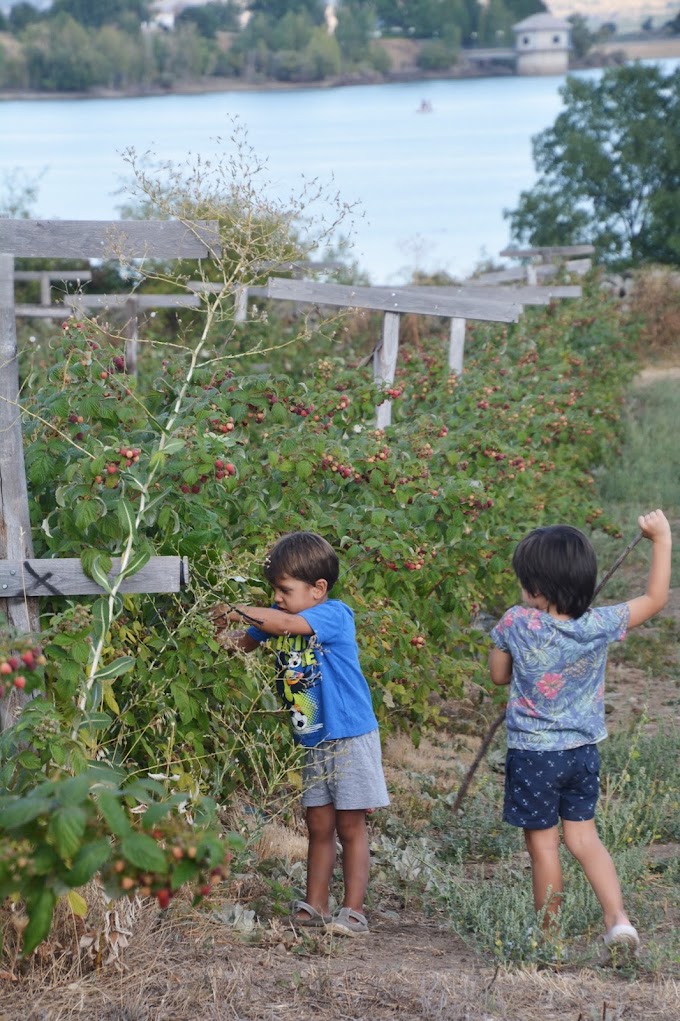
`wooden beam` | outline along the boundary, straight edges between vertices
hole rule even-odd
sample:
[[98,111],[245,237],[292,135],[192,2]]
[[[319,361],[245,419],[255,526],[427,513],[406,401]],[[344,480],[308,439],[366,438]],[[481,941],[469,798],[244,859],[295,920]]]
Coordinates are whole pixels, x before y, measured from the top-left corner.
[[466,284],[462,286],[439,286],[433,285],[428,287],[407,285],[402,289],[427,294],[440,294],[444,296],[473,297],[481,292],[486,297],[492,300],[507,301],[516,301],[523,305],[547,305],[553,300],[559,298],[577,298],[582,296],[582,288],[577,285],[533,286],[517,286],[513,287],[493,286],[473,287]]
[[[465,281],[465,286],[476,287],[485,287],[489,285],[512,283],[526,280],[526,267],[514,267],[507,269],[485,273]],[[553,276],[559,271],[555,265],[539,265],[535,267],[537,277],[541,279]]]
[[[31,599],[48,596],[101,595],[106,591],[84,573],[80,559],[75,558],[33,559],[0,559],[0,598],[22,601],[27,597]],[[137,573],[122,581],[119,589],[120,593],[169,593],[178,592],[187,585],[189,577],[188,562],[186,558],[169,556],[152,557]],[[115,581],[120,569],[120,559],[114,559],[108,576],[111,582]]]
[[267,296],[274,299],[351,308],[360,308],[399,313],[407,312],[448,318],[457,317],[502,322],[516,322],[522,310],[521,304],[509,301],[501,302],[479,297],[426,297],[396,288],[368,287],[355,287],[281,278],[270,278],[267,287]]
[[65,319],[71,314],[72,309],[63,305],[35,305],[23,304],[14,306],[14,315],[18,318],[36,318]]
[[134,302],[138,310],[160,308],[196,308],[202,305],[201,298],[194,294],[139,294],[134,292],[125,294],[68,294],[63,297],[64,305],[71,309],[124,309],[129,307],[130,302]]
[[192,258],[209,258],[219,253],[219,226],[217,221],[197,221],[190,226],[180,221],[131,220],[121,221],[89,221],[10,219],[0,218],[0,251],[19,257],[67,258],[117,258],[121,255],[128,259],[159,258],[177,259]]
[[524,249],[509,248],[505,249],[499,253],[501,257],[514,258],[520,259],[537,257],[546,258],[574,256],[583,256],[595,254],[595,246],[588,244],[568,246],[542,246]]
[[14,270],[14,282],[33,282],[40,281],[45,277],[51,281],[90,281],[92,278],[92,272],[88,270],[58,270],[38,270],[34,271]]

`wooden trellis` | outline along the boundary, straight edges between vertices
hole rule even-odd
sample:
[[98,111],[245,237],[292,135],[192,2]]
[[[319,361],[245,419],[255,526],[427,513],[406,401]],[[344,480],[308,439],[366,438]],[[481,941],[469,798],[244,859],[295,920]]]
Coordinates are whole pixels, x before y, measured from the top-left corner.
[[[379,384],[391,385],[394,381],[398,354],[400,318],[403,313],[414,313],[450,319],[449,366],[451,371],[459,374],[462,370],[465,326],[467,318],[498,322],[516,322],[522,311],[522,304],[507,299],[489,298],[479,293],[441,296],[437,288],[435,294],[424,294],[417,290],[405,288],[355,287],[281,278],[270,278],[267,285],[267,298],[341,307],[383,311],[382,338],[374,353],[374,377]],[[386,400],[377,409],[377,426],[384,429],[391,423],[391,401]]]
[[[85,574],[79,561],[57,559],[35,560],[33,556],[22,434],[14,299],[15,257],[64,258],[109,258],[124,255],[126,259],[206,259],[219,252],[219,232],[217,222],[203,221],[189,225],[178,221],[49,221],[0,219],[0,436],[0,599],[8,623],[20,634],[39,631],[38,595],[102,594],[106,591]],[[153,557],[143,570],[120,583],[120,591],[176,592],[187,580],[187,564],[179,557]],[[11,724],[24,700],[15,689],[0,702],[0,730]],[[113,583],[118,575],[115,563],[108,577]]]

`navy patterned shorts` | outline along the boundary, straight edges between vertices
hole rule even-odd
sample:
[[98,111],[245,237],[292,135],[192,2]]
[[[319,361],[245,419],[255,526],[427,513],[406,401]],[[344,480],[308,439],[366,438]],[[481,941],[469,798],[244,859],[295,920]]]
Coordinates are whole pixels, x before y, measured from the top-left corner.
[[571,821],[585,821],[593,818],[599,793],[599,775],[600,759],[597,745],[591,744],[571,749],[555,751],[527,751],[509,748],[506,756],[505,789],[503,820],[511,825],[533,830],[547,829],[557,825],[559,818]]

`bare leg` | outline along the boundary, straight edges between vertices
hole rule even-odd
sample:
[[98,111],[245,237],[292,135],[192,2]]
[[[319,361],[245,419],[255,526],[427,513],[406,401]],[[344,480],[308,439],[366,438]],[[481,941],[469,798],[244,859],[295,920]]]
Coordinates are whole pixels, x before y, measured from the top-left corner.
[[362,913],[368,883],[370,856],[365,810],[337,810],[336,817],[338,834],[343,850],[344,905]]
[[336,856],[336,813],[333,804],[311,807],[306,810],[306,819],[309,837],[307,861],[307,877],[306,902],[322,914],[329,914],[329,892]]
[[532,861],[532,881],[535,911],[539,912],[545,909],[542,928],[547,931],[553,927],[561,902],[563,887],[561,865],[559,855],[559,828],[555,826],[548,829],[538,830],[524,830],[525,842]]
[[617,924],[631,924],[624,908],[620,886],[612,858],[598,836],[594,819],[582,821],[563,820],[563,831],[566,846],[579,862],[603,909],[606,930]]

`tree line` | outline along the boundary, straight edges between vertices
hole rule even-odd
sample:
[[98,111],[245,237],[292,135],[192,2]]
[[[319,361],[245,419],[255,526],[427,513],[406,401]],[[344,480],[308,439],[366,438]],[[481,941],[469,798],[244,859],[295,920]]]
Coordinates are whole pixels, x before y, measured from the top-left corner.
[[150,0],[54,0],[49,9],[42,10],[25,1],[15,4],[6,15],[0,12],[0,88],[51,91],[84,91],[95,88],[167,87],[206,76],[233,77],[250,81],[267,80],[312,82],[342,75],[388,73],[391,66],[390,54],[380,41],[393,36],[419,40],[418,65],[424,70],[446,70],[454,65],[461,47],[511,45],[513,25],[529,15],[546,10],[543,0],[369,0],[337,0],[334,27],[329,31],[324,0],[251,0],[245,9],[235,0],[220,0],[181,11],[170,28],[152,24]]

